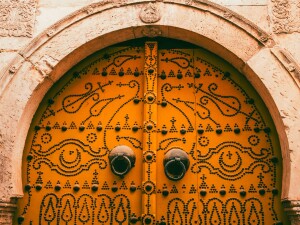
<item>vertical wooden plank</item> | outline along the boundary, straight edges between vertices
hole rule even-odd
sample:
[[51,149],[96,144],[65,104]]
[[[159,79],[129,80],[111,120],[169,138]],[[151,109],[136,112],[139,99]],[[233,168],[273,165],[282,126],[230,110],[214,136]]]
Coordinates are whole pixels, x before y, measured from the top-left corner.
[[144,82],[144,124],[143,147],[144,160],[143,181],[143,224],[155,224],[156,200],[156,167],[155,158],[157,146],[156,145],[156,136],[157,114],[157,106],[156,102],[157,92],[157,42],[145,42],[145,53]]

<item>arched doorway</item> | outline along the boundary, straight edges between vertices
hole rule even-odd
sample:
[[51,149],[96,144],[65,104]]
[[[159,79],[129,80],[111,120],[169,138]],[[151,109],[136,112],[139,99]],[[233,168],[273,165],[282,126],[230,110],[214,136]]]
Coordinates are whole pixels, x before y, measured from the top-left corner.
[[[280,148],[275,128],[267,109],[258,95],[245,78],[227,63],[216,56],[198,47],[169,40],[161,40],[148,42],[141,44],[128,43],[106,49],[96,53],[73,68],[50,90],[40,106],[32,123],[26,144],[23,162],[23,180],[25,195],[20,204],[17,223],[32,224],[126,224],[130,223],[161,224],[269,224],[285,222],[280,202],[281,174],[282,169]],[[109,159],[110,152],[114,149],[118,150],[118,146],[126,146],[133,150],[135,157],[135,164],[123,153],[118,155],[115,161]],[[188,164],[185,160],[186,155],[180,155],[182,151],[187,153]],[[167,156],[173,150],[175,155]]]

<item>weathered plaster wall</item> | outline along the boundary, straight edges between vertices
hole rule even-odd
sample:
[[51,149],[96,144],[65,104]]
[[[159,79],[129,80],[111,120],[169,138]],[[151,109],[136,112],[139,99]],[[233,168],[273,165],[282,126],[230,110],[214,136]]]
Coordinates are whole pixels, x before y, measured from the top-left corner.
[[[90,0],[38,0],[0,0],[0,155],[0,208],[0,224],[10,224],[9,212],[13,212],[13,205],[8,204],[10,198],[23,194],[20,183],[20,167],[24,142],[31,119],[42,97],[55,81],[76,63],[93,52],[109,45],[137,37],[150,36],[162,36],[181,39],[202,46],[228,60],[248,78],[264,99],[271,112],[282,141],[283,157],[286,163],[284,193],[283,197],[293,201],[286,205],[292,215],[300,205],[300,191],[298,183],[300,176],[299,134],[300,100],[299,96],[300,76],[300,16],[300,3],[294,0],[213,0],[209,3],[205,0],[164,0],[152,1],[159,5],[162,17],[153,27],[151,22],[140,20],[139,11],[150,1],[126,0],[104,0],[100,1]],[[79,9],[81,10],[54,26],[52,24]],[[82,8],[93,2],[100,2],[92,7]],[[226,7],[214,6],[214,2]],[[126,6],[127,2],[136,4]],[[1,222],[2,216],[7,222]],[[296,218],[294,224],[300,224]]]

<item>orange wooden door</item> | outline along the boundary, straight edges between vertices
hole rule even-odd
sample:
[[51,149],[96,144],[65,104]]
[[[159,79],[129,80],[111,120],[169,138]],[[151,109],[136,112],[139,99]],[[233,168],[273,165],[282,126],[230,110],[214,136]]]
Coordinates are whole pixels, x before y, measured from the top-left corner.
[[287,224],[280,202],[281,176],[282,167],[279,143],[275,128],[267,109],[258,95],[245,78],[227,63],[211,53],[199,48],[183,49],[165,49],[156,42],[147,42],[141,47],[113,47],[100,51],[77,65],[64,76],[49,92],[41,104],[32,122],[24,151],[23,172],[24,198],[19,201],[17,224],[204,224],[260,224]]

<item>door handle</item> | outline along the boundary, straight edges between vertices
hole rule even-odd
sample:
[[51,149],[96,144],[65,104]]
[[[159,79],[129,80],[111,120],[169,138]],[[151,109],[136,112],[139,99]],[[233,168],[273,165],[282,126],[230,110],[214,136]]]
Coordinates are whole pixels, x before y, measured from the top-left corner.
[[132,167],[134,167],[136,156],[135,158],[135,154],[133,151],[130,147],[123,145],[119,145],[121,146],[116,146],[116,147],[112,149],[108,156],[112,172],[116,175],[122,177],[130,171]]
[[175,181],[179,180],[183,178],[188,168],[190,163],[189,162],[188,156],[186,152],[180,149],[176,148],[170,150],[165,154],[163,164],[164,162],[164,167],[165,175],[171,180]]

